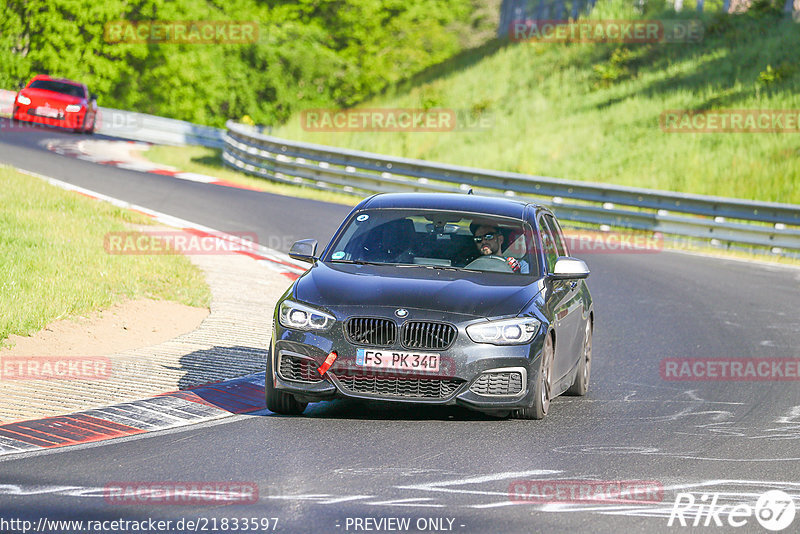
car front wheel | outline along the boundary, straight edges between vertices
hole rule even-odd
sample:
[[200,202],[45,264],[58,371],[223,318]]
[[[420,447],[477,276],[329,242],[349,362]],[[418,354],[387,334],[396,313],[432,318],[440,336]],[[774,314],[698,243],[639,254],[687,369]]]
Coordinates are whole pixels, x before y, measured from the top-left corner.
[[554,349],[552,336],[548,333],[545,340],[540,359],[540,367],[536,379],[534,387],[534,399],[531,406],[513,411],[512,417],[519,419],[543,419],[547,414],[550,405],[552,393],[552,366],[554,353]]
[[266,407],[272,412],[283,415],[301,415],[309,403],[303,403],[296,400],[294,396],[285,392],[274,389],[274,374],[272,368],[272,357],[270,352],[267,357],[267,365],[265,377],[265,385]]

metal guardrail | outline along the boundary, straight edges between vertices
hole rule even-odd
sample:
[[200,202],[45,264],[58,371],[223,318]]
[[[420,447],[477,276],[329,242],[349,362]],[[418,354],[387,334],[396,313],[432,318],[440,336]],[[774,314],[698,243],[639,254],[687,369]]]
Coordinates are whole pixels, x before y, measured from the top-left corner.
[[[162,144],[181,145],[191,144],[219,148],[223,147],[222,137],[225,130],[199,125],[180,120],[165,118],[152,115],[110,108],[99,107],[98,113],[96,133],[126,139]],[[0,115],[11,115],[17,91],[0,90]]]
[[183,145],[199,145],[217,148],[223,148],[222,136],[225,130],[195,124],[180,120],[166,118],[140,113],[101,107],[98,114],[97,133],[116,137],[160,144]]
[[465,167],[377,154],[287,140],[262,134],[254,128],[229,121],[225,132],[223,159],[226,164],[238,170],[275,181],[359,195],[381,192],[466,192],[471,189],[485,195],[529,198],[552,209],[559,218],[569,221],[657,232],[673,235],[731,243],[769,247],[777,254],[785,249],[800,250],[800,206],[661,191],[543,177]]
[[16,97],[17,92],[13,91],[6,90],[0,89],[0,115],[10,115],[13,110],[13,104]]

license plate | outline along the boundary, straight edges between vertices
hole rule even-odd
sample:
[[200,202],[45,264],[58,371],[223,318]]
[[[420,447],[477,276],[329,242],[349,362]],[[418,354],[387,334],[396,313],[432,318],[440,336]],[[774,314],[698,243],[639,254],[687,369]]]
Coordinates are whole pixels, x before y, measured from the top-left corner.
[[356,360],[356,365],[365,367],[374,368],[417,371],[438,372],[440,364],[440,354],[419,353],[388,350],[357,349]]
[[46,117],[53,118],[57,118],[59,115],[59,110],[47,107],[36,107],[36,114]]

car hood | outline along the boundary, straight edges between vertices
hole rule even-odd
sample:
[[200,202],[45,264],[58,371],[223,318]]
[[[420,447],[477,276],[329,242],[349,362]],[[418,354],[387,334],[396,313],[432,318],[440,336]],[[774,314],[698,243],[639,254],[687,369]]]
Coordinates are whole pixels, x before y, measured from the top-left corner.
[[515,315],[542,289],[541,283],[533,277],[500,273],[435,270],[418,266],[408,267],[340,264],[318,262],[297,281],[294,290],[294,297],[305,302],[331,308],[342,306],[413,308],[483,317]]
[[83,104],[83,99],[79,97],[67,95],[53,91],[41,89],[35,89],[26,88],[21,91],[21,93],[31,99],[36,104],[42,104],[46,102],[52,106],[65,106],[71,104]]

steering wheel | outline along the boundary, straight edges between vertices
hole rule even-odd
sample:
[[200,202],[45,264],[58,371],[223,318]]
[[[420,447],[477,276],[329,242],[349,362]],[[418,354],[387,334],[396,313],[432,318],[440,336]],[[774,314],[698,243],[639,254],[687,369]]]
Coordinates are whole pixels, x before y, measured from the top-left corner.
[[513,273],[513,269],[507,263],[506,258],[495,255],[485,255],[487,256],[482,256],[474,260],[465,266],[465,268],[478,270]]

